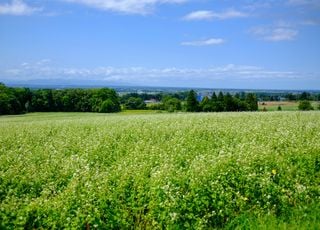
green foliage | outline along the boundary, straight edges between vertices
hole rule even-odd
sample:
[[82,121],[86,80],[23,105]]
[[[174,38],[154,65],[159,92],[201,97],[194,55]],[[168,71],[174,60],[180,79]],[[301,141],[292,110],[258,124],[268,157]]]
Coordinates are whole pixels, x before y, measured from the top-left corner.
[[112,112],[117,112],[121,110],[118,95],[113,89],[101,88],[103,89],[67,89],[63,90],[41,89],[32,91],[27,88],[9,88],[2,84],[0,84],[0,114],[18,114],[28,112],[100,112],[103,103],[107,100],[109,100],[109,107],[112,101],[112,108],[110,108]]
[[0,229],[126,229],[130,228],[143,229],[199,229],[222,228],[281,229],[298,227],[296,229],[319,228],[320,163],[320,112],[283,112],[279,113],[224,113],[121,115],[105,116],[101,114],[83,113],[31,114],[15,117],[0,117]]
[[224,97],[224,103],[225,111],[238,111],[238,101],[240,101],[236,98],[233,98],[228,92]]
[[102,113],[108,113],[117,112],[119,111],[117,106],[116,105],[111,99],[108,99],[104,101],[101,105],[99,112]]
[[90,103],[92,106],[92,111],[95,112],[99,112],[101,107],[102,103],[108,99],[110,99],[114,104],[114,112],[117,112],[121,110],[119,99],[117,93],[112,89],[104,88],[100,88],[102,89],[89,89],[89,90],[91,93]]
[[131,109],[135,110],[140,109],[146,109],[146,105],[142,99],[138,97],[130,97],[125,103],[125,108],[127,109]]
[[167,112],[172,112],[176,111],[181,110],[182,106],[181,105],[181,101],[178,99],[173,97],[167,96],[166,98],[165,96],[162,102],[165,110],[169,111]]
[[30,98],[30,92],[26,89],[22,88],[18,89],[6,87],[4,84],[0,83],[0,115],[5,114],[18,114],[25,113],[27,110],[26,106],[27,106],[31,99]]
[[216,102],[217,101],[217,97],[215,92],[213,92],[211,96],[211,102]]
[[279,217],[274,214],[269,214],[261,215],[253,214],[249,212],[243,214],[239,216],[230,222],[225,228],[230,230],[237,229],[255,229],[253,230],[271,229],[288,230],[286,229],[299,230],[320,229],[320,205],[309,205],[311,206],[300,208],[293,208],[291,212],[285,217],[285,219]]
[[279,105],[277,109],[278,111],[282,111],[282,107]]
[[248,93],[246,97],[246,103],[247,101],[249,111],[257,111],[258,109],[258,105],[256,95],[251,93]]
[[222,102],[224,101],[224,96],[222,92],[220,91],[217,98],[217,101]]
[[201,111],[205,112],[209,112],[213,111],[212,106],[212,104],[208,97],[206,97],[208,96],[204,97],[200,104]]
[[162,99],[163,95],[159,93],[154,94],[140,93],[142,94],[134,93],[129,93],[122,95],[120,98],[120,102],[123,104],[125,104],[127,100],[131,97],[137,98],[141,98],[143,101],[148,100],[154,99],[155,100],[160,101]]
[[310,93],[306,92],[304,92],[300,95],[299,96],[299,100],[303,101],[308,100],[312,99],[311,98],[311,97]]
[[156,104],[151,104],[147,105],[147,109],[152,110],[164,110],[164,107],[162,103],[154,103]]
[[[45,89],[33,90],[22,88],[9,88],[0,83],[0,114],[16,114],[28,112],[96,112],[109,111],[116,112],[121,111],[121,106],[126,109],[133,110],[143,110],[147,109],[154,110],[166,110],[172,112],[182,110],[190,112],[197,112],[248,111],[257,111],[257,97],[253,94],[247,94],[245,99],[245,93],[237,94],[233,96],[228,93],[224,95],[221,91],[217,97],[214,92],[211,97],[204,97],[202,102],[199,105],[196,92],[192,90],[188,92],[182,92],[162,94],[145,94],[131,93],[123,95],[120,99],[116,92],[112,89],[105,88],[97,89],[71,89],[59,90]],[[157,102],[162,98],[162,103],[156,103],[147,107],[144,101],[146,99],[153,99]],[[122,104],[120,107],[120,100]]]
[[195,91],[194,90],[190,90],[188,95],[187,98],[186,110],[189,112],[195,112],[199,111],[199,102],[197,100],[197,95]]
[[225,95],[221,92],[220,93],[219,91],[218,98],[214,92],[212,95],[210,100],[208,97],[204,97],[204,98],[200,104],[200,110],[206,112],[220,112],[224,111],[228,112],[233,111],[246,111],[250,110],[254,111],[255,107],[256,109],[255,103],[257,106],[257,100],[254,94],[248,97],[253,97],[249,99],[251,100],[244,100],[242,96],[239,94],[233,96],[229,93],[225,94]]
[[299,104],[298,109],[299,107],[299,110],[307,111],[308,110],[313,110],[313,108],[310,102],[311,101],[303,100],[305,101],[300,101]]

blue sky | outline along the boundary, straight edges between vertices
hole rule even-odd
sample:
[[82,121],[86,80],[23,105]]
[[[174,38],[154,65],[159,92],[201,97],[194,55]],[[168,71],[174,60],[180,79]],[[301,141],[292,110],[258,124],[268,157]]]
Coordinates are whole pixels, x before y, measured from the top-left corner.
[[236,1],[226,0],[0,0],[0,81],[6,83],[90,84],[193,87],[275,89],[320,89],[320,0],[240,0]]

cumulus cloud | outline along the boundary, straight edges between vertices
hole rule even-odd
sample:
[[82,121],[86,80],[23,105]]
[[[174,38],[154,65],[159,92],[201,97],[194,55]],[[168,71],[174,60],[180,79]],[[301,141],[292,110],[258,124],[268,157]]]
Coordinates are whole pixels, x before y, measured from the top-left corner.
[[200,11],[194,11],[190,13],[183,17],[183,19],[188,21],[197,20],[210,20],[214,19],[223,20],[237,18],[241,18],[249,16],[246,13],[232,9],[230,9],[222,12],[217,12],[204,10]]
[[183,3],[189,0],[64,0],[65,2],[76,3],[84,5],[90,7],[106,11],[111,11],[124,13],[135,14],[145,14],[149,13],[153,10],[156,5],[161,4],[166,4]]
[[42,8],[31,7],[21,0],[13,0],[11,1],[13,2],[9,3],[0,4],[0,15],[11,15],[18,16],[27,15],[31,15],[37,12],[42,11]]
[[186,46],[206,46],[219,45],[225,43],[225,40],[220,38],[211,38],[209,39],[204,40],[190,41],[182,42],[181,45]]

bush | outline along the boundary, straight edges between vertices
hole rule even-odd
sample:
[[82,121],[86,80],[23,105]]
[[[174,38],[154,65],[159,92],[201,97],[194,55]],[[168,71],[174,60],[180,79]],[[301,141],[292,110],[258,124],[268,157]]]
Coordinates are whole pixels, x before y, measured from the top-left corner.
[[147,105],[146,109],[151,110],[164,110],[164,105],[161,103],[153,103],[155,104],[151,104]]
[[130,97],[125,103],[126,110],[127,109],[133,109],[131,110],[140,109],[146,109],[146,105],[145,103],[141,98],[137,97]]
[[165,100],[164,105],[165,110],[170,111],[168,112],[173,112],[179,110],[181,110],[181,103],[179,99],[175,98],[171,98],[167,100]]
[[299,107],[298,105],[299,110],[305,111],[312,110],[313,110],[313,108],[310,102],[311,101],[304,100],[299,102]]
[[104,101],[101,105],[99,111],[101,113],[107,113],[118,112],[117,106],[113,102],[111,99],[108,99]]

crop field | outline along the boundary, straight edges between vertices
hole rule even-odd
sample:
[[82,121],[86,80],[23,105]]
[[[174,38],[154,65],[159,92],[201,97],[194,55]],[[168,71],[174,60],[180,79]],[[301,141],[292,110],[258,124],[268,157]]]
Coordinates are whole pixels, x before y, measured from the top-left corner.
[[43,113],[0,117],[0,229],[146,229],[237,229],[320,229],[320,111],[306,112],[199,113],[147,114],[115,114],[110,115],[86,113]]

